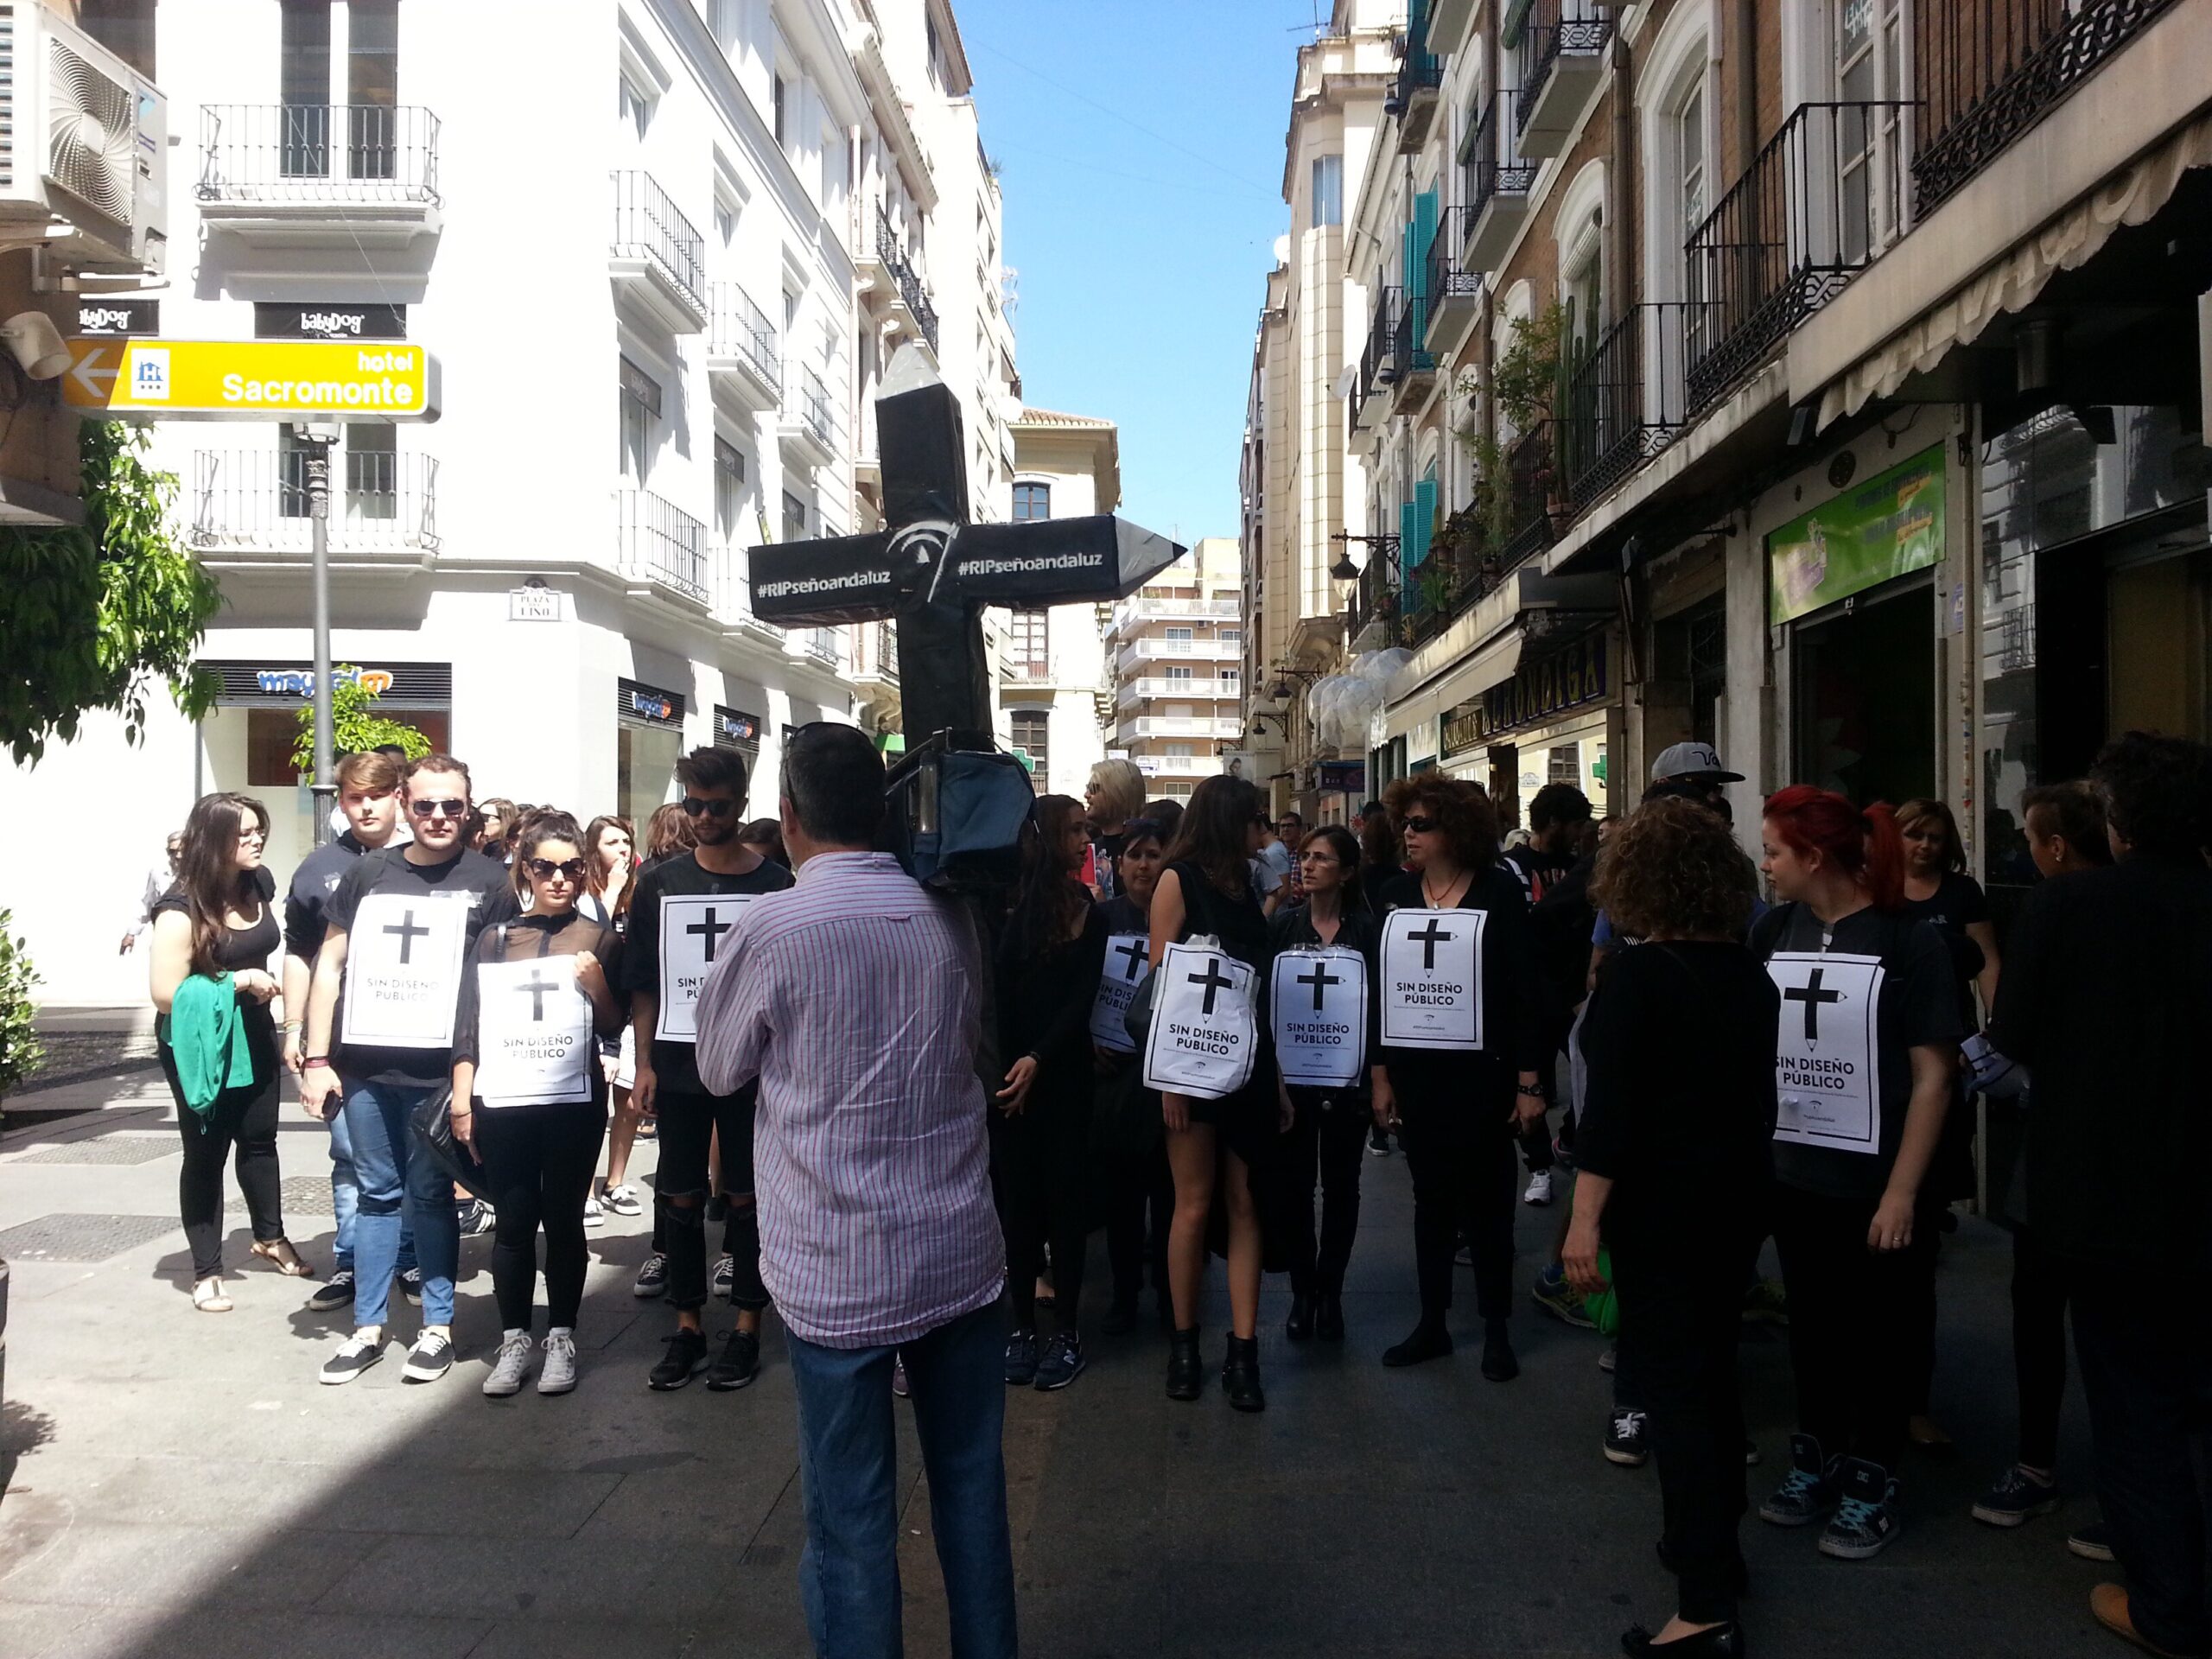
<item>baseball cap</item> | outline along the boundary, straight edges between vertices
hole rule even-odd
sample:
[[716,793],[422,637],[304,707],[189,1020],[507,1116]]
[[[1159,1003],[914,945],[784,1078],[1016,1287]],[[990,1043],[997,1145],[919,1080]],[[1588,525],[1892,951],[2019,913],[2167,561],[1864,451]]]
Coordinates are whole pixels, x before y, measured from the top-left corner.
[[1724,782],[1742,781],[1744,775],[1726,769],[1714,747],[1707,743],[1692,741],[1674,744],[1664,750],[1654,762],[1650,776],[1655,783],[1678,778],[1694,777]]

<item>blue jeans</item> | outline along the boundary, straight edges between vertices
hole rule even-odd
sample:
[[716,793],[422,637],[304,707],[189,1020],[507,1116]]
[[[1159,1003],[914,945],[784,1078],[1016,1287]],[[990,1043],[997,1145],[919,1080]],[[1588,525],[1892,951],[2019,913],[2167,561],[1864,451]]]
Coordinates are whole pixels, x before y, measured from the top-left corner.
[[802,1599],[820,1659],[899,1659],[902,1654],[892,1369],[903,1358],[930,1495],[931,1516],[948,1602],[953,1659],[1015,1659],[1015,1605],[1001,1446],[1004,1399],[1002,1326],[994,1303],[895,1348],[831,1349],[785,1336],[799,1410],[801,1475],[808,1535],[800,1567]]
[[355,1084],[349,1085],[341,1108],[359,1192],[354,1232],[356,1280],[354,1318],[357,1327],[382,1326],[406,1223],[410,1222],[423,1279],[424,1325],[451,1325],[454,1303],[454,1281],[458,1264],[459,1233],[451,1181],[428,1155],[413,1155],[409,1116],[431,1090]]
[[[329,1119],[332,1198],[336,1230],[334,1253],[334,1270],[351,1271],[354,1266],[354,1239],[356,1217],[359,1202],[359,1185],[354,1166],[351,1137],[342,1109]],[[416,1268],[411,1222],[403,1208],[397,1270],[403,1274]]]

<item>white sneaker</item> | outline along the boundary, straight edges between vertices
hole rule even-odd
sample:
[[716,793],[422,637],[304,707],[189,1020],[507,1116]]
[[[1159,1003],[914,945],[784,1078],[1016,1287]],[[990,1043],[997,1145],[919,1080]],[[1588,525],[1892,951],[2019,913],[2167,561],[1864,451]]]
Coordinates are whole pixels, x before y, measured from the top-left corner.
[[1553,1200],[1553,1172],[1548,1168],[1533,1171],[1522,1198],[1525,1205],[1547,1207]]
[[597,1197],[587,1197],[583,1211],[583,1223],[588,1230],[603,1227],[605,1224],[605,1216]]
[[577,1375],[576,1349],[572,1334],[566,1330],[550,1332],[543,1343],[544,1362],[537,1386],[541,1395],[565,1394],[575,1388]]
[[506,1333],[494,1357],[493,1369],[482,1385],[482,1392],[488,1397],[501,1398],[512,1396],[518,1393],[527,1375],[534,1347],[527,1332],[517,1331]]
[[606,1188],[601,1201],[606,1209],[617,1215],[631,1218],[643,1214],[643,1205],[632,1187],[626,1184]]

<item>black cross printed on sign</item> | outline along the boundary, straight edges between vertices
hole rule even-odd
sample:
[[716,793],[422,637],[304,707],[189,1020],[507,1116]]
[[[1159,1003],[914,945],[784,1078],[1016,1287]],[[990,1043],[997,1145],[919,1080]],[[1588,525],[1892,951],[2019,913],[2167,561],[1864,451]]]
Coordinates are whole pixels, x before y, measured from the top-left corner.
[[411,906],[404,912],[403,924],[397,925],[386,925],[380,931],[386,935],[399,936],[399,961],[402,965],[411,965],[411,943],[414,937],[427,937],[432,930],[414,924]]
[[715,960],[717,945],[720,936],[734,928],[734,923],[717,922],[717,910],[710,906],[703,912],[703,919],[684,928],[687,933],[704,936],[704,961],[711,965]]
[[1313,1010],[1317,1014],[1323,1010],[1326,986],[1344,983],[1343,977],[1328,973],[1325,963],[1316,962],[1310,975],[1295,976],[1296,982],[1312,986],[1313,989]]
[[1133,981],[1137,976],[1139,966],[1148,955],[1147,946],[1142,942],[1133,938],[1116,948],[1116,954],[1122,955],[1128,961],[1124,972],[1125,981]]
[[532,979],[517,987],[518,992],[531,995],[533,1002],[532,1022],[542,1023],[543,1020],[543,1000],[545,993],[560,988],[559,982],[544,979],[542,969],[534,968]]
[[1803,1033],[1806,1041],[1818,1040],[1817,1015],[1819,1004],[1841,1002],[1844,995],[1840,991],[1822,988],[1824,969],[1814,968],[1804,987],[1786,988],[1783,994],[1784,1001],[1798,1001],[1804,1004]]
[[1406,937],[1408,943],[1421,943],[1424,949],[1424,971],[1433,971],[1436,948],[1441,943],[1450,941],[1457,937],[1456,933],[1442,931],[1437,920],[1432,917],[1422,931],[1409,931]]
[[1189,982],[1205,986],[1204,1014],[1209,1017],[1214,1014],[1218,989],[1233,987],[1235,980],[1220,975],[1218,960],[1209,957],[1205,974],[1187,976]]

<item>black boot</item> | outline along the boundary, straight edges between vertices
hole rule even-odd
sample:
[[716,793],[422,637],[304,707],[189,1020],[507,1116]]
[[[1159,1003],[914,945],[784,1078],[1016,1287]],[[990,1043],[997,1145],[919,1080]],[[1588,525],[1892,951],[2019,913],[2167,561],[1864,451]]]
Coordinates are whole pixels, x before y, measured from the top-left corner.
[[1198,1328],[1195,1325],[1186,1330],[1176,1330],[1171,1334],[1166,1390],[1167,1397],[1180,1401],[1195,1401],[1202,1392],[1202,1370]]
[[1241,1338],[1232,1335],[1228,1338],[1222,1380],[1230,1405],[1238,1412],[1256,1413],[1264,1409],[1265,1401],[1261,1384],[1256,1338]]
[[1422,1319],[1403,1341],[1385,1351],[1381,1362],[1387,1367],[1405,1367],[1453,1353],[1453,1342],[1440,1317],[1433,1319],[1425,1314]]
[[1662,1644],[1654,1643],[1650,1633],[1639,1624],[1624,1634],[1620,1645],[1630,1659],[1741,1659],[1745,1652],[1740,1626],[1732,1620],[1683,1638]]
[[1502,1319],[1486,1321],[1480,1370],[1487,1380],[1500,1382],[1513,1380],[1520,1374],[1517,1359],[1510,1340],[1507,1322]]
[[1322,1292],[1317,1296],[1314,1314],[1314,1333],[1321,1341],[1341,1343],[1345,1336],[1343,1308],[1340,1295],[1334,1292]]
[[1286,1338],[1294,1342],[1304,1342],[1313,1335],[1314,1322],[1314,1300],[1306,1294],[1294,1293],[1285,1327]]

